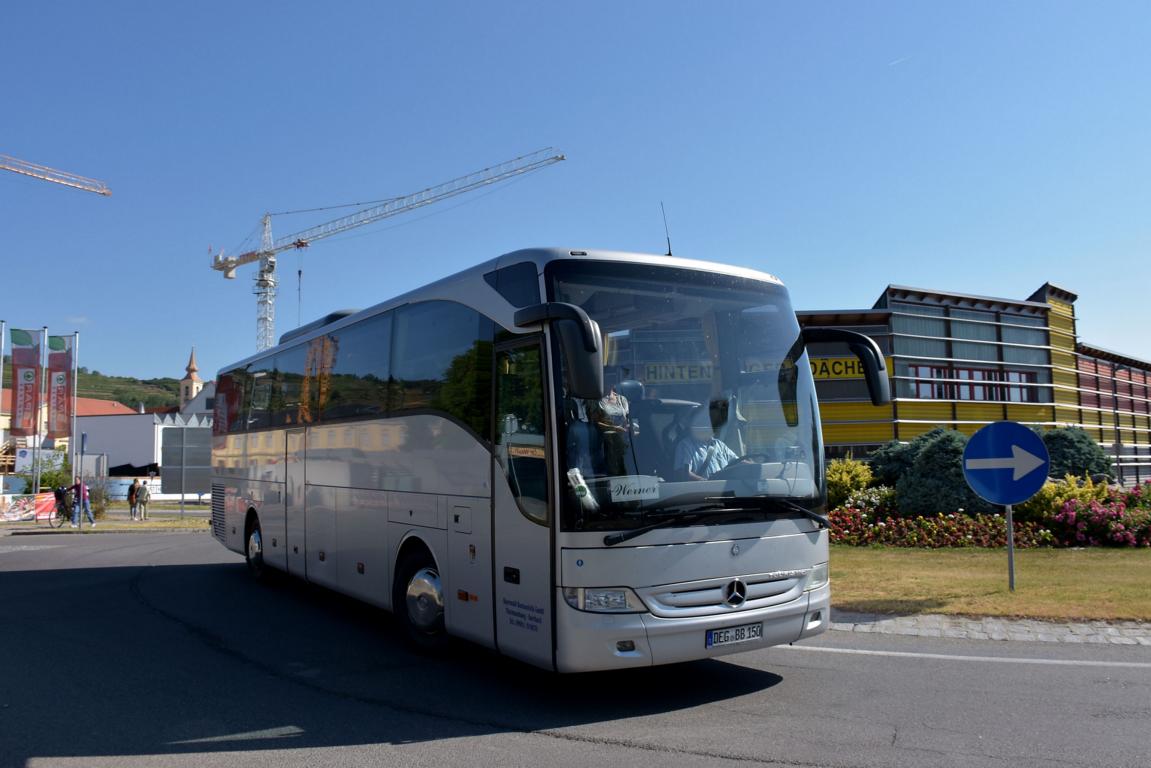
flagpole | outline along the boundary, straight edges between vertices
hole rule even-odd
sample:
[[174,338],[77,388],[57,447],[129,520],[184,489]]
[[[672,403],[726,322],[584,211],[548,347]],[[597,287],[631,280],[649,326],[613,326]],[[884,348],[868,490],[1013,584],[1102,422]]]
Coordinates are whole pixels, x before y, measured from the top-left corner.
[[77,426],[78,367],[79,332],[75,330],[72,351],[72,376],[73,380],[72,393],[72,406],[69,445],[70,461],[73,477],[79,474],[76,464]]
[[35,416],[33,460],[34,464],[32,496],[39,493],[41,474],[42,470],[41,463],[42,458],[41,443],[43,438],[40,430],[41,418],[41,409],[44,403],[44,377],[45,366],[44,361],[47,344],[47,326],[43,326],[41,333],[41,338],[38,353],[39,379],[37,393],[37,399],[34,410]]

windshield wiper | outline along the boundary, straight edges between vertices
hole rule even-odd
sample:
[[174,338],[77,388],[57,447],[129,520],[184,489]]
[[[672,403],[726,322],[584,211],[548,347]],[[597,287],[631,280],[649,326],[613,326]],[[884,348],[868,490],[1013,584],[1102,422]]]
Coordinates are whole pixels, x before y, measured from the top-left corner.
[[[767,514],[782,513],[804,516],[823,528],[831,527],[828,518],[804,507],[787,498],[760,496],[737,496],[733,494],[703,498],[705,504],[678,510],[672,498],[644,513],[644,519],[656,519],[652,523],[631,530],[604,535],[604,546],[613,546],[660,528],[686,522],[693,522],[706,517],[711,517],[744,514],[751,512]],[[680,502],[678,507],[687,507],[688,503]],[[700,501],[697,495],[693,501]]]
[[706,497],[704,501],[719,502],[731,505],[748,505],[765,512],[784,512],[803,516],[815,522],[821,527],[826,529],[830,527],[830,522],[828,518],[801,505],[788,498],[782,497],[760,496],[736,496],[732,494],[713,497]]
[[735,514],[745,514],[750,511],[760,511],[756,509],[749,510],[743,507],[731,507],[725,503],[713,503],[678,511],[673,511],[661,506],[660,511],[648,512],[643,516],[648,519],[657,518],[655,522],[635,529],[605,535],[603,541],[605,546],[612,546],[632,539],[659,528],[690,521],[694,521],[707,517],[719,516]]

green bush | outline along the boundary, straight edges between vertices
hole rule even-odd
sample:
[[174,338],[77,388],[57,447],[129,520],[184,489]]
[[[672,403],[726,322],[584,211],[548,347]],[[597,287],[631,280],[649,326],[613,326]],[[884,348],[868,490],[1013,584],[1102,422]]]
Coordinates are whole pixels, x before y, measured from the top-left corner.
[[994,511],[992,505],[978,497],[967,484],[963,469],[963,454],[968,437],[954,430],[934,430],[921,437],[926,438],[918,451],[910,470],[901,477],[896,486],[898,512],[901,516],[908,517],[919,515],[933,516],[942,513],[968,512],[973,513]]
[[873,484],[895,487],[901,478],[909,472],[922,449],[950,430],[941,427],[937,427],[905,443],[893,441],[874,451],[869,458],[868,462],[873,474]]
[[872,479],[872,473],[867,464],[849,457],[845,459],[835,459],[829,462],[826,469],[826,477],[829,508],[837,508],[843,505],[852,493],[868,487]]
[[97,481],[89,484],[89,502],[95,519],[102,520],[106,515],[110,501],[107,487],[105,483]]
[[1100,446],[1082,429],[1074,427],[1047,430],[1041,433],[1041,437],[1048,451],[1050,458],[1049,477],[1064,477],[1068,475],[1079,477],[1103,474],[1113,476],[1111,461]]

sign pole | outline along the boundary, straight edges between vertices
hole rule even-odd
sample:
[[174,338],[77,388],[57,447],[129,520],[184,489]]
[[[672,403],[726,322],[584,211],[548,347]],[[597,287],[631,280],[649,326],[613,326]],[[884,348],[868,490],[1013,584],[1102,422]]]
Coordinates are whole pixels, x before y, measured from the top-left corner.
[[1003,505],[1006,512],[1009,588],[1013,594],[1015,587],[1013,505],[1026,502],[1046,483],[1050,462],[1048,451],[1040,436],[1035,432],[1015,422],[1001,421],[989,424],[978,430],[968,441],[963,454],[964,476],[970,488],[981,498],[995,505]]
[[81,433],[80,448],[79,454],[80,460],[80,465],[78,473],[79,479],[75,503],[79,505],[79,509],[78,520],[79,530],[83,530],[84,509],[83,498],[86,485],[83,469],[84,465],[84,459],[86,448],[86,433]]
[[185,444],[187,426],[186,422],[179,431],[180,435],[181,449],[180,492],[180,516],[181,522],[184,518],[185,510],[185,459],[186,455]]
[[1009,590],[1014,593],[1015,590],[1014,542],[1013,529],[1013,510],[1011,504],[1006,504],[1007,541],[1009,579]]

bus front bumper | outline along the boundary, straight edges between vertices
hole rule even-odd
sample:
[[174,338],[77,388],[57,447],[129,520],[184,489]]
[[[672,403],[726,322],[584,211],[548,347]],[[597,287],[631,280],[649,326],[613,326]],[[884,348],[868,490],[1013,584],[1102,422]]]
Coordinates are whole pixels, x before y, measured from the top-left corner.
[[[827,584],[786,603],[760,609],[689,618],[664,619],[650,614],[616,614],[584,612],[570,607],[560,595],[557,601],[557,634],[556,665],[559,672],[581,672],[669,664],[714,657],[794,642],[824,632],[830,621],[830,588]],[[707,647],[707,634],[709,630],[752,626],[762,624],[762,635],[754,639]]]

